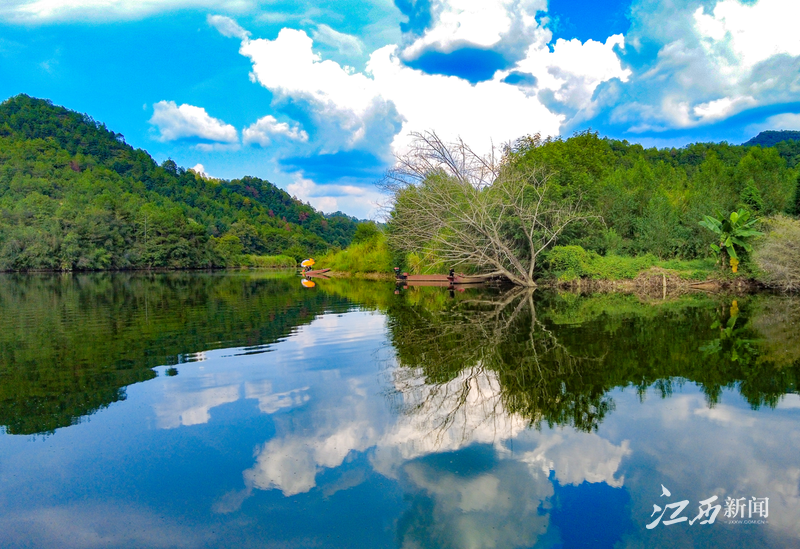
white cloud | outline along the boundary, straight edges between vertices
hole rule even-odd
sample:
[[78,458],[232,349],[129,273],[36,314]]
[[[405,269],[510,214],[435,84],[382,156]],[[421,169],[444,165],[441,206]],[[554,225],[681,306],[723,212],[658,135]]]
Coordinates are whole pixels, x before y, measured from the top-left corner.
[[[312,51],[312,41],[305,32],[284,28],[275,40],[262,39],[243,41],[240,52],[251,59],[253,63],[251,78],[272,91],[278,101],[291,100],[307,104],[319,134],[318,152],[330,153],[359,147],[374,150],[390,142],[397,130],[390,122],[398,116],[380,94],[373,80],[364,74],[352,71],[330,60],[324,60]],[[388,122],[390,126],[388,134],[384,129]]]
[[424,34],[403,50],[403,58],[414,59],[427,50],[434,50],[448,53],[460,47],[467,46],[483,48],[522,48],[532,41],[541,39],[546,33],[546,42],[551,38],[549,32],[540,28],[535,18],[537,11],[547,11],[547,3],[543,0],[434,0],[431,4],[431,11],[433,22]]
[[554,491],[553,485],[544,474],[525,470],[525,465],[509,460],[502,460],[486,472],[458,474],[440,465],[424,462],[410,462],[403,469],[410,482],[419,492],[409,499],[409,507],[398,526],[398,535],[403,541],[403,547],[445,546],[462,549],[506,547],[534,547],[541,536],[546,536],[550,521],[547,510]]
[[205,152],[220,151],[229,151],[241,149],[239,143],[199,143],[194,145],[195,149]]
[[393,143],[395,149],[402,148],[409,132],[438,127],[448,138],[460,135],[469,142],[488,147],[492,136],[499,141],[511,140],[523,134],[538,131],[548,134],[557,134],[561,117],[550,112],[534,97],[529,97],[517,87],[502,83],[499,79],[473,85],[460,78],[426,74],[405,66],[397,54],[397,46],[387,46],[372,53],[365,72],[355,72],[329,60],[323,60],[312,51],[312,40],[302,31],[283,29],[275,40],[260,39],[244,41],[240,51],[253,61],[252,77],[273,92],[279,98],[306,102],[319,124],[323,125],[321,151],[328,153],[359,148],[367,150],[388,159],[388,144]]
[[280,393],[273,393],[272,384],[270,380],[259,380],[245,383],[245,399],[258,399],[260,411],[267,414],[272,414],[284,408],[291,408],[302,405],[310,400],[310,396],[307,393],[309,386]]
[[251,8],[255,2],[248,0],[71,0],[4,0],[0,9],[0,14],[13,22],[35,23],[53,21],[90,19],[104,21],[110,21],[140,18],[156,13],[186,8],[206,8],[238,12]]
[[[717,3],[711,13],[706,13],[703,7],[698,8],[694,13],[698,33],[705,48],[720,61],[725,72],[741,74],[763,61],[775,55],[786,54],[793,56],[800,55],[800,40],[797,36],[797,22],[800,18],[800,4],[783,0],[760,0],[752,5],[744,4],[736,0],[724,0]],[[719,47],[724,44],[734,56],[719,55]]]
[[[484,4],[453,0],[436,4],[434,11],[437,23],[417,41],[403,49],[396,45],[387,45],[372,52],[364,71],[359,71],[324,58],[313,52],[314,40],[303,31],[283,28],[276,39],[243,39],[240,52],[252,61],[251,79],[273,92],[277,109],[285,102],[305,104],[317,129],[315,143],[310,144],[317,152],[328,153],[355,149],[368,151],[389,162],[391,153],[404,150],[409,132],[436,129],[447,139],[461,137],[480,150],[488,150],[493,140],[499,144],[529,133],[558,134],[567,117],[548,109],[536,92],[548,91],[553,100],[569,106],[573,111],[586,110],[599,83],[615,78],[625,81],[631,72],[622,67],[614,49],[625,46],[622,35],[611,36],[605,43],[557,40],[553,51],[547,46],[552,34],[535,20],[535,11],[546,7],[542,2],[494,1],[488,13]],[[408,67],[403,60],[429,48],[448,50],[464,44],[489,46],[514,42],[520,60],[506,71],[499,71],[492,79],[474,84],[458,77],[428,74]],[[532,73],[539,83],[535,90],[502,82],[512,69]],[[513,41],[512,36],[526,36],[524,41]],[[313,35],[317,40],[324,39],[319,31]]]
[[632,454],[629,441],[625,440],[618,446],[593,433],[580,433],[570,429],[561,429],[540,438],[541,442],[534,450],[524,453],[521,459],[532,467],[541,469],[546,473],[553,471],[561,484],[579,485],[583,482],[595,483],[602,482],[614,487],[623,487],[624,477],[617,475],[622,459]]
[[755,424],[756,418],[751,415],[745,414],[741,410],[734,407],[721,404],[718,404],[712,408],[706,407],[699,407],[694,410],[694,415],[724,424],[728,424],[740,426],[751,426]]
[[[335,402],[326,400],[319,411],[307,410],[309,428],[293,429],[272,439],[259,448],[255,464],[243,473],[246,489],[279,490],[287,496],[308,492],[317,486],[317,475],[321,470],[339,467],[351,452],[363,452],[374,447],[370,462],[376,471],[390,478],[396,478],[402,470],[411,475],[413,482],[451,501],[461,512],[513,511],[507,500],[509,485],[493,474],[482,475],[456,487],[452,477],[442,483],[425,479],[425,474],[413,465],[417,458],[436,453],[457,451],[475,443],[494,445],[500,460],[523,465],[547,496],[553,492],[547,478],[553,469],[561,483],[605,482],[612,486],[622,486],[624,478],[617,474],[622,459],[632,454],[628,441],[615,445],[597,435],[569,431],[538,433],[530,431],[528,419],[505,409],[501,395],[501,386],[494,372],[474,367],[467,368],[449,382],[441,384],[425,383],[423,373],[399,367],[390,373],[404,412],[387,419],[376,407],[371,377],[331,378],[324,380],[326,386],[336,385],[326,395],[335,395]],[[535,445],[535,450],[519,453],[509,452],[502,442],[522,436],[527,437],[525,445]],[[319,332],[317,321],[307,331]]]
[[218,30],[223,36],[239,38],[241,40],[245,40],[250,37],[250,33],[237,24],[234,20],[227,16],[213,15],[207,15],[207,22]]
[[766,119],[764,122],[752,125],[747,128],[748,135],[755,135],[762,131],[769,130],[800,130],[800,114],[787,113],[787,114],[774,115]]
[[198,163],[190,169],[199,175],[204,178],[209,178],[210,176],[205,172],[205,168],[202,164]]
[[379,208],[378,204],[385,198],[373,187],[366,188],[361,186],[342,184],[330,184],[320,185],[309,179],[304,177],[301,172],[297,172],[293,175],[294,181],[286,187],[287,192],[301,200],[310,204],[318,210],[329,213],[337,211],[344,211],[361,219],[375,219]]
[[540,42],[531,45],[524,58],[513,68],[536,76],[538,90],[543,94],[549,95],[554,101],[576,113],[576,118],[569,122],[573,124],[591,118],[596,114],[597,106],[593,100],[593,94],[601,83],[614,79],[627,82],[632,73],[630,69],[623,68],[614,48],[624,48],[625,40],[622,35],[612,35],[604,43],[591,40],[581,43],[578,39],[569,40],[557,39],[551,52],[547,44]]
[[308,142],[308,134],[299,128],[299,125],[290,126],[288,123],[282,122],[279,123],[274,116],[268,115],[257,120],[257,122],[242,130],[242,139],[244,144],[251,144],[255,143],[265,147],[271,143],[271,137],[278,137],[282,136],[295,141],[304,142]]
[[178,107],[174,101],[161,101],[153,105],[154,112],[148,123],[157,127],[159,132],[158,140],[163,142],[184,139],[197,139],[229,145],[238,143],[238,133],[234,127],[208,115],[204,108],[183,104]]
[[757,103],[753,97],[738,97],[734,98],[724,97],[723,98],[696,105],[693,109],[693,113],[703,121],[719,119],[723,119],[736,112],[748,107],[753,106]]
[[237,401],[240,396],[240,390],[238,385],[227,385],[192,391],[183,390],[172,394],[154,406],[154,410],[157,418],[158,428],[169,429],[185,426],[204,424],[210,420],[210,409],[228,403]]
[[794,394],[785,394],[781,399],[777,406],[778,409],[800,409],[800,395]]
[[347,56],[357,56],[363,54],[363,44],[360,39],[355,36],[339,32],[329,26],[321,23],[312,33],[313,40],[336,49],[341,54]]
[[207,542],[208,533],[184,524],[181,520],[170,518],[168,514],[151,510],[145,507],[136,507],[129,501],[113,500],[91,501],[87,497],[73,503],[48,507],[29,508],[22,511],[10,508],[0,516],[0,545],[7,547],[57,547],[67,549],[106,547],[192,548]]
[[511,439],[528,428],[529,423],[524,417],[507,411],[503,403],[500,383],[494,371],[487,371],[480,367],[468,367],[452,380],[443,384],[424,384],[419,371],[399,367],[393,374],[394,388],[402,395],[403,409],[409,411],[381,440],[379,453],[389,451],[394,457],[380,456],[376,463],[382,463],[383,473],[388,474],[387,460],[401,462],[434,452],[455,451],[471,443],[499,444],[503,440]]
[[635,63],[633,75],[626,86],[608,86],[597,100],[608,112],[608,122],[626,126],[634,132],[689,128],[718,122],[738,113],[759,106],[795,101],[800,91],[800,45],[793,22],[800,19],[800,3],[777,0],[762,0],[749,4],[731,0],[719,0],[709,9],[697,6],[696,2],[685,0],[660,3],[649,0],[638,0],[632,8],[632,26],[625,40],[633,48],[626,51],[632,61],[647,48],[658,47],[658,54],[653,60]]

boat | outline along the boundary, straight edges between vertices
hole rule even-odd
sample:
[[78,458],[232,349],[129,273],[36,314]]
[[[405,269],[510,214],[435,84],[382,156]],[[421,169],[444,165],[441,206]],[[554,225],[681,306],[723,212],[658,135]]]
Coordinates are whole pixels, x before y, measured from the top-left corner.
[[323,275],[332,270],[329,268],[324,268],[326,269],[321,269],[302,272],[303,276],[310,277],[318,276]]
[[413,285],[440,286],[444,286],[466,284],[477,284],[489,281],[491,277],[484,275],[464,275],[458,274],[446,275],[432,274],[412,275],[396,272],[396,282]]
[[455,284],[478,284],[487,282],[492,278],[485,275],[455,275],[453,282]]

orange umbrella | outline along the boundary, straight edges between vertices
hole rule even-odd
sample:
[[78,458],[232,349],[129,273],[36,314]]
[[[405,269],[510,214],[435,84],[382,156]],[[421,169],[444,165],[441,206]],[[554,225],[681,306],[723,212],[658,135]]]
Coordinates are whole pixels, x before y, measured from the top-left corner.
[[301,266],[306,267],[310,267],[314,265],[315,263],[316,262],[312,259],[310,258],[301,262]]
[[310,280],[304,279],[300,281],[302,282],[301,283],[304,287],[309,288],[315,287],[316,283]]

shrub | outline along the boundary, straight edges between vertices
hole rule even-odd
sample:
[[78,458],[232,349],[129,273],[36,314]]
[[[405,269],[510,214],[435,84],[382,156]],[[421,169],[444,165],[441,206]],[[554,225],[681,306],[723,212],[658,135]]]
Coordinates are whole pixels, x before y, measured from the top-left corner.
[[352,273],[381,272],[391,273],[393,268],[392,261],[392,254],[388,248],[385,235],[379,231],[373,238],[358,243],[354,243],[345,250],[330,252],[318,260],[317,267],[322,268],[328,268],[338,271]]
[[642,271],[654,266],[659,260],[651,254],[634,257],[628,257],[613,255],[601,256],[595,252],[586,250],[579,246],[556,246],[549,251],[545,259],[546,268],[550,275],[564,281],[574,280],[578,278],[603,279],[613,280],[634,278]]
[[767,221],[767,234],[759,240],[753,254],[758,271],[756,278],[761,282],[768,286],[782,289],[786,291],[792,291],[800,289],[800,220],[782,216],[776,216]]
[[245,263],[246,265],[257,268],[295,268],[297,265],[297,261],[292,257],[284,255],[269,256],[247,255]]

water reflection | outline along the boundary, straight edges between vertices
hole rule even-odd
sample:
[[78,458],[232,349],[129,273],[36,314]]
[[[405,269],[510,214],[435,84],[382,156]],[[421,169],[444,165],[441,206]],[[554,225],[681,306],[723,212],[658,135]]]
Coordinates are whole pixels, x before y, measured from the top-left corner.
[[126,398],[125,386],[155,377],[152,367],[201,360],[195,353],[219,348],[262,345],[277,342],[325,311],[347,311],[352,305],[343,297],[317,292],[303,292],[294,279],[261,273],[225,275],[171,273],[155,275],[98,274],[92,275],[0,275],[0,411],[0,422],[10,434],[47,433],[79,422],[81,418]]
[[[711,407],[718,402],[723,389],[736,387],[752,406],[775,406],[784,394],[796,391],[800,362],[795,355],[800,345],[790,340],[789,329],[778,343],[774,334],[764,332],[778,326],[791,326],[799,314],[781,297],[751,298],[750,312],[742,312],[736,299],[731,306],[707,296],[687,296],[677,301],[650,305],[642,304],[635,296],[607,295],[579,298],[572,296],[543,295],[534,300],[532,293],[519,290],[493,296],[487,295],[431,307],[424,304],[403,303],[388,309],[390,336],[402,367],[397,376],[410,376],[409,386],[422,383],[435,387],[472,371],[496,380],[498,399],[504,409],[521,414],[531,425],[569,425],[582,431],[594,431],[615,406],[609,392],[616,388],[633,387],[642,394],[652,387],[665,398],[686,381],[698,383]],[[775,350],[786,349],[780,356]]]
[[[19,318],[3,317],[2,409],[7,432],[49,432],[48,438],[0,437],[0,545],[46,547],[255,547],[259,546],[416,547],[621,547],[796,546],[800,538],[800,437],[796,430],[800,401],[795,389],[800,366],[797,300],[770,296],[738,297],[695,295],[651,302],[624,295],[581,296],[509,291],[449,293],[425,287],[394,295],[391,285],[331,279],[305,291],[294,279],[244,275],[173,275],[161,277],[36,278],[0,281],[0,299],[20,309]],[[769,525],[733,525],[719,517],[715,525],[644,528],[665,484],[676,498],[690,500],[686,515],[694,518],[701,498],[770,497]],[[86,395],[86,384],[101,388],[102,400]],[[43,408],[25,407],[26,395],[36,395]],[[30,331],[36,317],[47,330]]]

